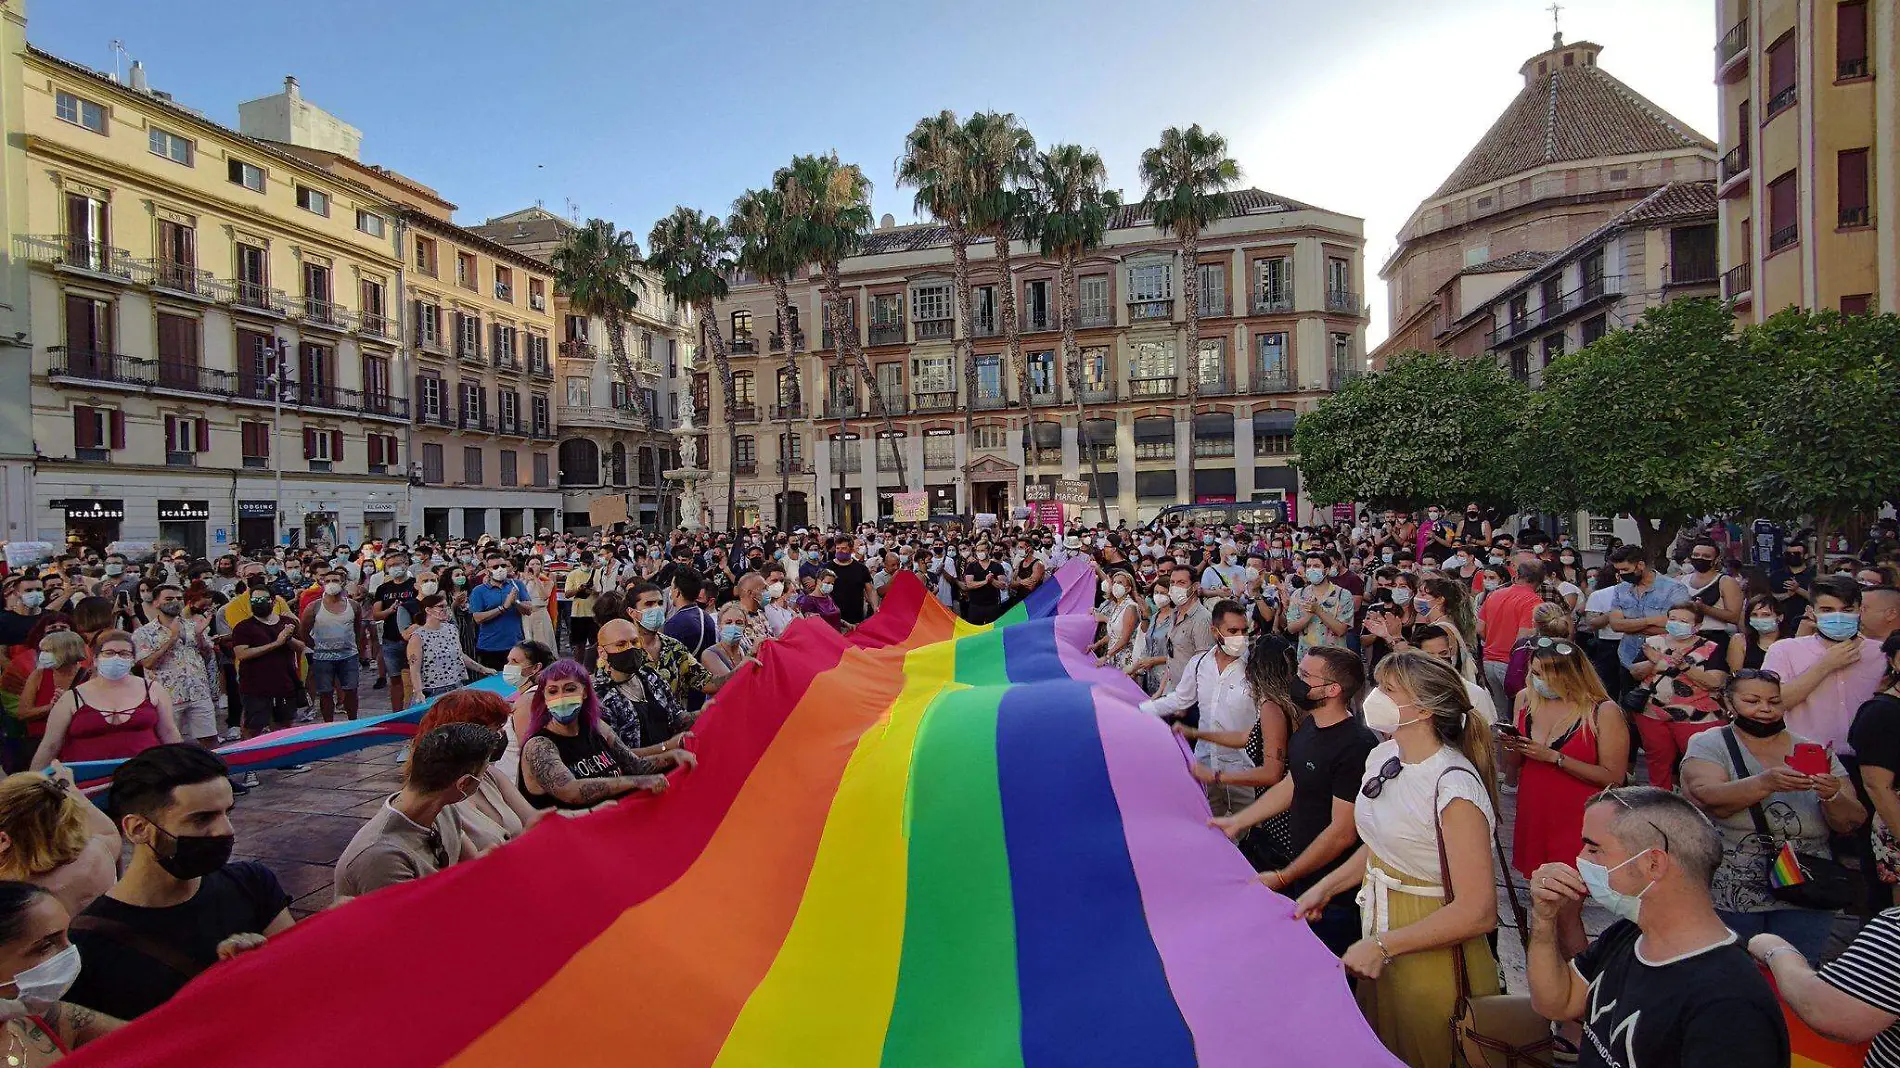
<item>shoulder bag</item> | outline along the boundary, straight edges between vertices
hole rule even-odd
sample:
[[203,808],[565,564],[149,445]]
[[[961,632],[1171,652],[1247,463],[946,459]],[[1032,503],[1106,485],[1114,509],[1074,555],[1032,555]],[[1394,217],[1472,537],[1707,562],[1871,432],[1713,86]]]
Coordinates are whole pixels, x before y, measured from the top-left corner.
[[[1555,1068],[1550,1022],[1534,1010],[1529,995],[1472,995],[1463,943],[1450,947],[1458,996],[1450,1022],[1454,1051],[1461,1068]],[[1492,831],[1495,854],[1504,877],[1520,938],[1528,948],[1528,918],[1515,888],[1495,824]],[[1449,905],[1454,897],[1435,786],[1433,816],[1445,903]],[[1440,780],[1452,773],[1476,774],[1460,766],[1441,773]]]
[[[1801,871],[1803,881],[1785,886],[1774,886],[1767,873],[1777,859],[1779,846],[1785,842],[1771,833],[1761,806],[1758,802],[1749,808],[1756,835],[1776,847],[1765,859],[1758,878],[1776,900],[1796,907],[1831,912],[1846,908],[1858,901],[1860,884],[1856,874],[1831,857],[1814,857],[1790,849]],[[1744,757],[1732,727],[1720,728],[1738,781],[1749,776]],[[1850,789],[1852,784],[1843,784],[1842,789]]]

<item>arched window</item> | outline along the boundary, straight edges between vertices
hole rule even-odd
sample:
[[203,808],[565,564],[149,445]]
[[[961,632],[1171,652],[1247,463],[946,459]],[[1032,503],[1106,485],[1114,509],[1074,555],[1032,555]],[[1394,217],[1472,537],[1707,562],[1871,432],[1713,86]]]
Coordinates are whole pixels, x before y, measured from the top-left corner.
[[1297,419],[1296,413],[1286,409],[1264,409],[1255,412],[1252,418],[1254,456],[1286,455],[1293,451],[1293,436]]
[[1196,416],[1194,422],[1194,456],[1198,458],[1207,457],[1230,457],[1234,455],[1235,421],[1230,413],[1214,412]]
[[600,484],[599,451],[594,442],[580,437],[562,442],[558,449],[559,469],[559,481],[562,486],[590,486]]
[[1136,419],[1134,425],[1134,437],[1137,460],[1172,461],[1175,457],[1175,422],[1172,418],[1163,416],[1144,416]]

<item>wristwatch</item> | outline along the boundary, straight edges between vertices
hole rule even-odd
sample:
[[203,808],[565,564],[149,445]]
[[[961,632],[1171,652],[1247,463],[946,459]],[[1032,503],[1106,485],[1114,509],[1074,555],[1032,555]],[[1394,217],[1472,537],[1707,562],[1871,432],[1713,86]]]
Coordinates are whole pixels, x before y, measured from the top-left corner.
[[1558,770],[1564,769],[1565,757],[1563,753],[1557,753],[1554,765]]

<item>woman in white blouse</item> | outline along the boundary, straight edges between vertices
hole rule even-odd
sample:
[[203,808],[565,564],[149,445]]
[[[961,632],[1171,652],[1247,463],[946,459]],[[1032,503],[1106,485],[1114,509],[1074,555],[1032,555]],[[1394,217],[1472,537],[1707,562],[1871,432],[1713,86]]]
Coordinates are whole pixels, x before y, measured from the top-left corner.
[[1363,1011],[1389,1050],[1414,1068],[1439,1068],[1452,1062],[1450,1021],[1458,1003],[1459,983],[1454,952],[1462,955],[1468,993],[1480,995],[1499,993],[1498,965],[1486,937],[1497,925],[1492,839],[1496,821],[1495,781],[1489,731],[1472,705],[1464,680],[1440,659],[1410,649],[1385,657],[1374,672],[1378,688],[1367,696],[1363,710],[1369,727],[1392,736],[1369,754],[1365,781],[1354,804],[1355,825],[1363,844],[1349,860],[1300,897],[1299,910],[1312,920],[1333,896],[1358,884],[1365,937],[1349,948],[1342,961],[1361,981],[1356,989]]

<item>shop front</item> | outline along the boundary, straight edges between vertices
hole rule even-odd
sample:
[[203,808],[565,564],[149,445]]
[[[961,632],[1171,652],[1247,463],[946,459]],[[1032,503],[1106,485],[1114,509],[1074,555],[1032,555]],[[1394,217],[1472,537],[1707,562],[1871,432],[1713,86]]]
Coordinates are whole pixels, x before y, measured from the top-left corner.
[[364,505],[362,541],[381,541],[397,537],[397,505],[393,502],[369,502]]
[[268,550],[276,543],[276,507],[274,501],[240,499],[237,503],[238,546],[245,554]]
[[211,517],[209,500],[178,500],[158,499],[157,503],[158,541],[164,546],[182,548],[194,559],[207,557],[207,526]]
[[331,506],[322,506],[305,511],[303,518],[303,545],[336,545],[339,541],[340,529],[338,512]]
[[125,516],[124,499],[68,498],[63,502],[65,535],[69,547],[83,547],[103,552],[107,545],[120,539]]

